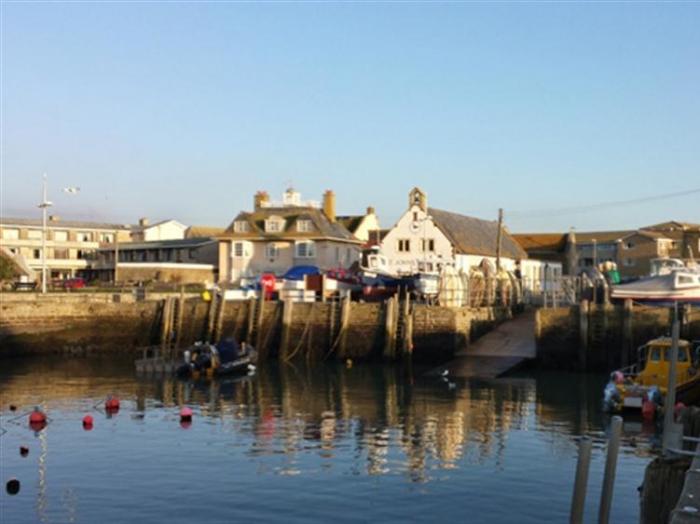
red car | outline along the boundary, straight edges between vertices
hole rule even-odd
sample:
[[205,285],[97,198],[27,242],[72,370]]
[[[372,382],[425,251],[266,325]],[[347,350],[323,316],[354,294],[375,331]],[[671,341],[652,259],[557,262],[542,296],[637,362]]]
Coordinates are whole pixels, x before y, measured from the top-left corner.
[[77,277],[75,278],[71,278],[60,281],[60,286],[66,289],[81,289],[86,287],[86,281],[82,278]]

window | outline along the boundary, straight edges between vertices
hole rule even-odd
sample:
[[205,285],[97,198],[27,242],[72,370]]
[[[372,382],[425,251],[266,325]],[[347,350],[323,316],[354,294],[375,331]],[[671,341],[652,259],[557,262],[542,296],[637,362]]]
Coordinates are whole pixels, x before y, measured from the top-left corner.
[[265,222],[265,231],[273,233],[282,231],[282,224],[283,222],[281,218],[277,217],[270,217]]
[[413,221],[416,222],[418,221],[418,212],[415,212],[414,210],[413,215]]
[[410,252],[410,240],[408,239],[399,239],[398,242],[398,251],[401,252]]
[[54,241],[60,241],[64,242],[68,240],[68,235],[67,231],[54,231],[53,237],[54,236]]
[[17,229],[4,229],[2,233],[2,237],[3,239],[12,240],[17,240],[19,237],[19,230]]
[[88,232],[78,232],[77,235],[77,240],[80,242],[91,242],[92,240],[92,233]]
[[625,267],[634,267],[636,264],[635,260],[631,258],[626,258],[623,263]]
[[86,251],[82,250],[77,250],[77,257],[78,259],[82,259],[86,258]]
[[68,249],[54,249],[54,258],[57,259],[67,259],[69,258],[69,254]]
[[248,222],[244,221],[237,221],[235,222],[234,223],[234,232],[239,233],[245,233],[249,232],[249,226]]
[[435,250],[435,243],[434,239],[422,239],[421,246],[422,244],[422,251],[424,252],[428,251],[429,252],[434,252]]
[[274,243],[270,243],[266,245],[266,257],[270,259],[274,259],[278,257],[279,255],[279,250],[278,246]]
[[311,220],[305,219],[299,219],[301,220],[297,220],[296,225],[297,232],[311,232],[312,230],[312,224]]
[[110,243],[114,242],[114,238],[113,234],[107,233],[101,233],[100,236],[100,242],[106,243]]
[[251,257],[252,250],[252,246],[250,242],[233,242],[232,249],[232,257],[237,258],[247,258]]
[[661,358],[661,351],[659,347],[652,347],[650,357],[650,361],[658,362]]
[[629,241],[625,243],[624,243],[623,247],[625,248],[623,249],[633,249],[634,247],[634,243],[630,241]]
[[32,253],[34,259],[38,259],[41,258],[41,250],[39,249],[34,249]]
[[27,233],[27,238],[30,239],[34,240],[38,240],[42,239],[42,231],[37,229],[29,229]]
[[295,256],[298,258],[313,258],[315,255],[315,246],[313,241],[300,241],[295,243]]

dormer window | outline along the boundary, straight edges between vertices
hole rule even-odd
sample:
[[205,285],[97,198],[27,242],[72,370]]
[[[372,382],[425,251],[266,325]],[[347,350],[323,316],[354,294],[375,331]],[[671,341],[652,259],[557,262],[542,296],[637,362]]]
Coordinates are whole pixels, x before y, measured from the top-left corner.
[[283,226],[284,220],[280,217],[271,217],[265,220],[265,231],[269,233],[277,233],[283,231]]
[[234,222],[234,232],[239,233],[245,233],[249,232],[249,225],[247,221],[241,221],[243,220]]
[[312,221],[308,219],[301,219],[297,220],[296,225],[297,232],[311,232],[312,230]]

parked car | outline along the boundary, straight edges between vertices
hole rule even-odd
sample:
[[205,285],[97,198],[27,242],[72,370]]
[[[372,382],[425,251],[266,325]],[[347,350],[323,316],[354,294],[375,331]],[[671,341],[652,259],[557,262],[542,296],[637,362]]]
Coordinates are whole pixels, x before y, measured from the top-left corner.
[[55,281],[54,284],[56,287],[60,287],[67,290],[70,289],[81,289],[86,287],[86,283],[84,279],[79,277],[74,277],[76,278],[72,278],[61,280]]

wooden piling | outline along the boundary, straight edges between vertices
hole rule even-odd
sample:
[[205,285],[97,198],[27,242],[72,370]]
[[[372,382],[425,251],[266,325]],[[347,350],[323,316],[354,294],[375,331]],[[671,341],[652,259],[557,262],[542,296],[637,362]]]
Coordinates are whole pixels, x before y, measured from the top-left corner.
[[282,331],[279,352],[283,359],[285,358],[289,350],[289,344],[293,310],[294,302],[291,300],[284,300],[282,303]]
[[216,293],[212,293],[210,298],[208,306],[207,319],[206,342],[211,342],[212,338],[215,320],[215,311],[217,297]]
[[385,303],[385,337],[384,358],[388,360],[393,360],[396,356],[396,325],[395,321],[396,313],[396,297],[392,295]]
[[339,336],[339,346],[338,355],[344,359],[347,354],[347,333],[350,321],[350,317],[352,304],[349,292],[343,299],[341,307],[341,312]]
[[611,422],[611,427],[606,456],[606,460],[599,511],[599,516],[598,520],[599,524],[608,524],[612,504],[613,492],[619,448],[622,425],[622,417],[618,416],[613,416]]
[[183,323],[184,319],[185,298],[184,294],[184,290],[181,286],[180,293],[177,303],[177,316],[175,330],[176,330],[175,349],[179,349],[181,344],[182,338]]
[[404,327],[402,345],[402,352],[404,356],[409,356],[412,354],[413,346],[413,321],[410,304],[410,293],[406,290],[403,308],[403,325]]
[[255,327],[254,319],[255,321],[256,299],[252,297],[248,299],[247,308],[247,319],[246,338],[248,343],[253,344],[253,331]]
[[170,342],[172,311],[172,297],[166,297],[163,302],[161,332],[161,354],[165,355],[170,343]]
[[622,329],[622,341],[621,364],[622,367],[628,367],[633,348],[633,303],[631,299],[625,299],[623,308]]
[[580,371],[585,371],[587,366],[587,359],[589,336],[589,302],[586,300],[581,300],[579,307],[579,335],[578,362]]
[[585,502],[590,462],[591,456],[592,442],[590,438],[586,437],[582,437],[579,444],[579,452],[576,470],[574,489],[570,514],[570,524],[581,524],[583,520]]
[[226,302],[224,298],[223,291],[219,296],[217,303],[218,307],[215,325],[214,327],[213,340],[215,342],[222,338],[223,325],[223,321],[225,312],[225,308]]

